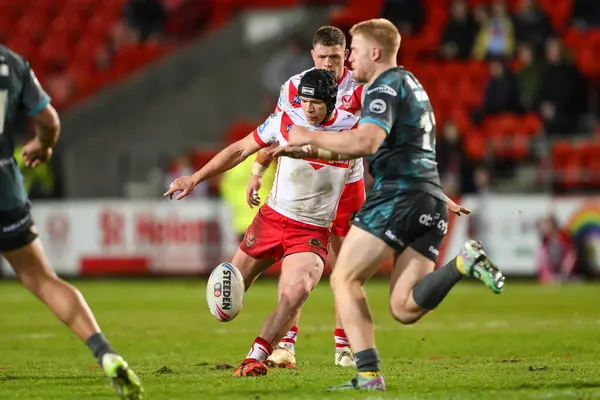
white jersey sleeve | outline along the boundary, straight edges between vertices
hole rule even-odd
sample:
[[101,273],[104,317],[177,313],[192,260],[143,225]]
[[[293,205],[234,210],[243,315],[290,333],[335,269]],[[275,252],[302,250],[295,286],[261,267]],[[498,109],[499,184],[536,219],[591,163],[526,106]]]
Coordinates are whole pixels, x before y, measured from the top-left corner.
[[281,87],[279,96],[276,108],[276,112],[279,112],[291,109],[293,107],[290,101],[290,94],[291,90],[290,86],[292,86],[291,79],[288,79]]
[[263,123],[253,131],[253,136],[256,142],[262,147],[268,147],[272,144],[278,142],[282,113],[280,112],[271,114]]

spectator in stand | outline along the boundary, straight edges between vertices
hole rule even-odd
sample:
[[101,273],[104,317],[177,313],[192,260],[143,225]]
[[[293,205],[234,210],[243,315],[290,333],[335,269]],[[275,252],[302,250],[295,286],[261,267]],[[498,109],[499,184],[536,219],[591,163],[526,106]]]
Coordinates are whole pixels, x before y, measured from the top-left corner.
[[546,65],[540,90],[539,103],[540,111],[544,124],[545,131],[550,134],[564,134],[575,131],[580,116],[587,110],[587,98],[585,82],[576,67],[568,58],[559,39],[549,39],[546,44]]
[[471,54],[478,28],[474,18],[469,11],[466,0],[454,0],[451,6],[450,18],[445,28],[442,38],[441,54],[444,59],[469,59]]
[[481,109],[477,112],[475,117],[476,123],[480,123],[486,115],[494,115],[509,112],[520,112],[519,95],[517,83],[516,79],[503,60],[494,59],[489,62],[490,78],[487,84],[484,94],[483,105]]
[[452,194],[456,195],[460,194],[464,180],[463,178],[468,168],[468,160],[463,145],[461,135],[456,125],[451,121],[447,121],[444,125],[439,139],[436,145],[436,150],[438,166],[445,193],[452,197]]
[[574,271],[576,262],[576,252],[572,243],[569,237],[564,231],[560,229],[558,222],[554,216],[549,216],[540,221],[539,230],[541,238],[540,245],[537,251],[538,275],[540,282],[545,284],[550,283],[567,281]]
[[533,45],[537,52],[541,52],[546,39],[553,36],[553,30],[548,17],[538,5],[535,0],[521,0],[520,8],[514,17],[515,32],[515,36],[518,43],[528,43]]
[[579,29],[586,30],[600,27],[600,1],[596,0],[574,0],[572,11],[573,25]]
[[486,16],[483,20],[480,29],[478,33],[473,51],[473,54],[476,59],[495,58],[501,57],[507,59],[511,57],[513,53],[515,44],[514,27],[510,17],[504,0],[494,0],[491,6],[491,16]]
[[422,0],[386,0],[383,8],[382,17],[387,19],[396,25],[401,35],[405,35],[410,36],[420,32],[425,20],[425,9],[421,1]]
[[125,23],[128,27],[136,32],[141,43],[145,42],[151,38],[155,38],[162,35],[166,19],[166,13],[161,3],[157,0],[128,0],[123,10]]
[[516,74],[517,78],[520,103],[523,110],[528,111],[537,110],[538,105],[537,103],[543,78],[544,70],[543,63],[537,58],[532,45],[527,43],[519,45],[517,54],[520,67]]

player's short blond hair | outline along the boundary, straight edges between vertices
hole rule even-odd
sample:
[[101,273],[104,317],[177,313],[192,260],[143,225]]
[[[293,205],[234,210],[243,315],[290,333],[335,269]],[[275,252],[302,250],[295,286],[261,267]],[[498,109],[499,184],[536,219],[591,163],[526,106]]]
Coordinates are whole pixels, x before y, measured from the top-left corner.
[[372,19],[360,22],[356,24],[350,29],[350,36],[361,35],[376,42],[381,48],[383,55],[395,58],[400,46],[401,40],[401,36],[396,26],[388,20],[383,18],[376,19]]

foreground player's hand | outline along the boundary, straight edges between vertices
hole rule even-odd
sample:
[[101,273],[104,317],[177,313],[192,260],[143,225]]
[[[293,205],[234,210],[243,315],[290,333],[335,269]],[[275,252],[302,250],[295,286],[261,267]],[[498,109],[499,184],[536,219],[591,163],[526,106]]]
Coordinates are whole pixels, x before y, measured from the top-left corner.
[[43,163],[48,161],[52,155],[52,148],[45,146],[36,138],[31,140],[26,144],[24,146],[21,153],[26,167],[36,167]]
[[301,159],[310,156],[310,145],[299,146],[293,145],[288,145],[286,146],[280,146],[275,148],[268,153],[272,156],[277,157],[284,156],[292,158]]
[[448,209],[452,212],[459,216],[463,214],[468,216],[471,212],[471,210],[467,208],[461,206],[455,203],[455,202],[448,198],[447,200],[448,204]]
[[288,134],[287,142],[288,146],[300,146],[310,144],[310,136],[311,132],[306,128],[294,125],[291,128]]
[[[183,176],[174,180],[171,184],[168,191],[163,196],[168,197],[173,200],[173,196],[176,195],[176,200],[180,200],[184,198],[190,194],[194,189],[197,184],[192,176]],[[182,192],[178,194],[178,192]]]
[[247,204],[252,208],[255,206],[260,206],[260,198],[258,194],[261,187],[261,178],[255,175],[251,175],[251,178],[247,188],[246,194],[247,198]]

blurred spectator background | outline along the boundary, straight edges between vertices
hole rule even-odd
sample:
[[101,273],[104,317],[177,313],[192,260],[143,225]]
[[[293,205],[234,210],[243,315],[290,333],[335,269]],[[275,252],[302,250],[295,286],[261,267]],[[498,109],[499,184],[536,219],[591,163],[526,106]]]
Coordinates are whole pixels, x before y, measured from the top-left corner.
[[[600,0],[125,0],[5,0],[0,3],[0,41],[27,57],[63,117],[63,139],[56,155],[61,164],[46,175],[47,181],[59,182],[60,191],[36,183],[39,196],[77,199],[127,198],[150,199],[160,197],[169,179],[199,168],[221,148],[246,135],[273,111],[281,83],[292,75],[312,66],[309,50],[312,34],[320,25],[333,24],[347,31],[354,23],[381,15],[396,24],[403,36],[398,62],[413,72],[427,91],[436,113],[438,165],[445,190],[451,197],[472,199],[481,216],[473,216],[468,229],[479,236],[487,236],[494,208],[492,199],[502,195],[526,196],[596,195],[600,189]],[[222,194],[234,210],[243,207],[232,198],[245,195],[246,163],[238,170],[201,186],[196,192],[197,199],[218,199]],[[544,276],[557,275],[546,249]],[[569,216],[557,216],[555,220],[565,224]],[[240,235],[243,221],[235,229]]]

